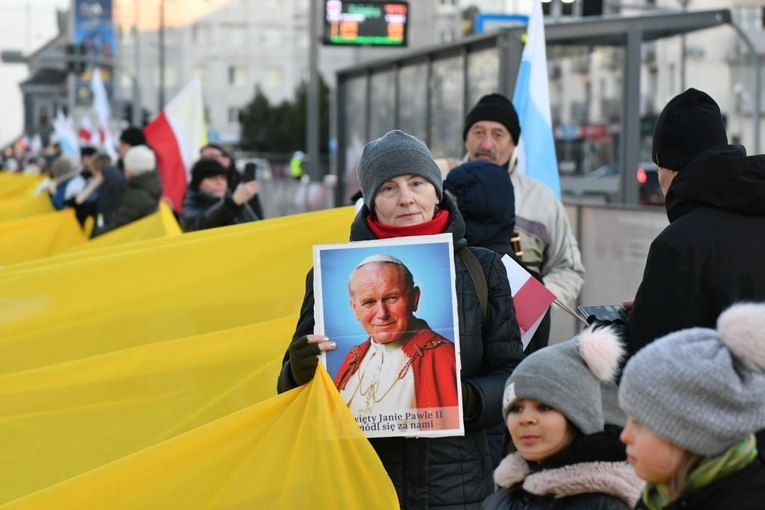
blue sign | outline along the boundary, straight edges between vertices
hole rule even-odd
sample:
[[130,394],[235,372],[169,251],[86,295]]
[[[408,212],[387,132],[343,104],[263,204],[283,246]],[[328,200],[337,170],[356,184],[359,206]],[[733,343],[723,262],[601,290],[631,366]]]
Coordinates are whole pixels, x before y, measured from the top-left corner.
[[115,42],[113,20],[112,0],[73,0],[74,12],[74,20],[73,43],[82,47],[87,66],[86,71],[76,78],[75,89],[75,97],[78,105],[87,105],[92,103],[92,94],[90,87],[92,69],[97,65],[101,70],[102,78],[108,97],[112,96],[114,86],[113,73],[113,63],[115,56]]
[[581,131],[579,125],[569,124],[564,124],[557,126],[554,130],[555,138],[562,141],[572,141],[577,139],[581,137]]
[[480,14],[480,13],[475,16],[474,25],[474,33],[478,34],[509,26],[524,26],[528,24],[529,15],[511,14]]

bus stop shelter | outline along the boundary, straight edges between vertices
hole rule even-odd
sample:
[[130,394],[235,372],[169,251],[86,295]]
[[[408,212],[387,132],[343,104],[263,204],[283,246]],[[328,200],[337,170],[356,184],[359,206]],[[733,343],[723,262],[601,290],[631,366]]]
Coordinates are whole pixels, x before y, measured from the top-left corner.
[[[523,47],[522,39],[526,26],[504,28],[491,33],[468,37],[446,45],[407,52],[397,57],[368,62],[338,71],[335,107],[337,150],[334,170],[337,176],[337,204],[347,203],[351,184],[355,181],[354,169],[364,144],[392,129],[400,129],[424,139],[437,158],[462,156],[464,150],[462,131],[465,114],[480,97],[489,93],[498,92],[512,98]],[[644,43],[732,23],[729,9],[665,13],[635,16],[614,16],[582,18],[572,21],[546,23],[545,30],[548,53],[557,46],[622,47],[624,57],[620,63],[622,80],[620,133],[617,154],[622,168],[637,168],[639,160],[640,126],[640,89],[643,58],[641,50]],[[631,204],[638,202],[638,183],[625,172],[621,172],[621,202]]]

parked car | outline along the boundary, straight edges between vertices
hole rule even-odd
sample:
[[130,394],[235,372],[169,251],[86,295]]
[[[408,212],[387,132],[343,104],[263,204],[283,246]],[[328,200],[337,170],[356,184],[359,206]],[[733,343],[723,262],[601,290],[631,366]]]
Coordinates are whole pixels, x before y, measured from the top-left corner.
[[[561,175],[560,180],[562,194],[579,198],[588,197],[601,197],[607,202],[615,202],[619,200],[620,180],[620,173],[618,164],[613,163],[604,165],[583,176],[565,176]],[[660,205],[664,203],[664,197],[658,179],[658,174],[654,163],[650,161],[639,162],[635,175],[639,188],[639,204],[644,205]]]
[[642,205],[660,205],[664,204],[665,199],[659,182],[657,169],[654,163],[650,161],[640,163],[636,173],[636,178],[639,184],[639,203]]

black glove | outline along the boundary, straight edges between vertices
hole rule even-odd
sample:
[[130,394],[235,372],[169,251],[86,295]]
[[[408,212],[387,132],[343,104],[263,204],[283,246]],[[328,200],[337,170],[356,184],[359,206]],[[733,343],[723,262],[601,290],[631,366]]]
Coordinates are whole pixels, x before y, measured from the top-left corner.
[[318,356],[321,352],[317,343],[308,343],[308,336],[302,336],[292,343],[288,349],[290,360],[290,365],[293,377],[298,386],[304,385],[313,379],[318,363]]
[[461,382],[462,394],[463,418],[466,420],[475,416],[480,411],[480,400],[474,388],[469,384],[463,381]]

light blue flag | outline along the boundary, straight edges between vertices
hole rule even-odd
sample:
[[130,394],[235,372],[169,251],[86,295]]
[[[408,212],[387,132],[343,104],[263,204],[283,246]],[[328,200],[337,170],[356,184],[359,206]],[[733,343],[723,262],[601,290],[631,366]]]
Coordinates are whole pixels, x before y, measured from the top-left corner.
[[518,165],[516,170],[548,185],[560,199],[560,181],[551,120],[543,14],[540,0],[534,0],[531,14],[529,18],[527,39],[523,52],[514,93],[513,103],[518,113],[521,127],[521,135],[517,151]]

